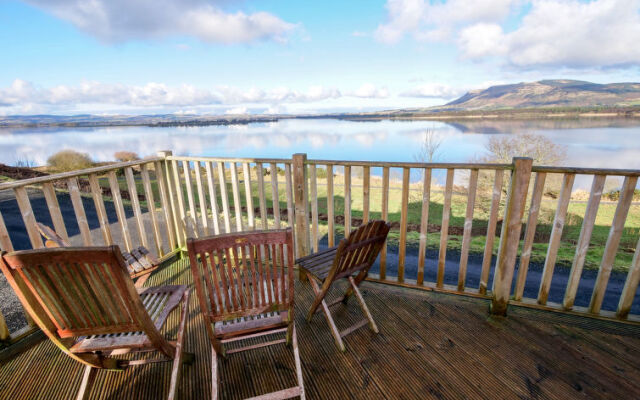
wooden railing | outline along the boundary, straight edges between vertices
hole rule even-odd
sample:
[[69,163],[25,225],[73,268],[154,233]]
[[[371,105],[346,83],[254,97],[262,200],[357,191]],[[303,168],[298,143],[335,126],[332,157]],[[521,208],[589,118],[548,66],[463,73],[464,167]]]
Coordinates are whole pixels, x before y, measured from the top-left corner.
[[[296,154],[290,159],[195,157],[174,156],[167,150],[155,158],[0,184],[0,190],[13,190],[32,248],[43,247],[30,199],[39,190],[44,196],[54,229],[67,240],[68,215],[66,222],[58,203],[58,195],[69,196],[79,230],[77,244],[88,245],[117,244],[128,250],[140,244],[154,249],[161,258],[185,249],[187,237],[288,226],[294,228],[297,257],[318,250],[325,236],[327,246],[332,246],[356,225],[374,218],[390,220],[389,205],[399,203],[399,222],[393,232],[397,250],[397,268],[389,268],[389,248],[384,247],[376,270],[369,279],[385,283],[492,299],[492,313],[505,314],[509,304],[638,322],[638,315],[629,315],[640,277],[640,245],[636,247],[616,313],[600,310],[640,171],[532,166],[532,159],[516,158],[509,164],[418,163],[321,160],[308,160],[305,154]],[[597,276],[589,307],[575,307],[574,303],[603,191],[606,176],[623,176],[624,180]],[[562,304],[547,301],[576,175],[592,175],[593,181]],[[563,175],[537,298],[525,298],[524,292],[546,179],[550,174]],[[480,187],[488,203],[488,217],[478,284],[470,287],[467,281],[474,217]],[[457,284],[447,285],[445,279],[452,200],[467,198],[457,268]],[[416,265],[408,269],[407,255],[411,205],[419,208],[419,233]],[[432,280],[426,274],[429,235],[438,235],[437,260]],[[435,193],[442,194],[439,233],[427,232]],[[13,248],[11,236],[0,212],[0,248],[10,252]],[[97,222],[88,220],[82,198],[93,198]],[[0,314],[0,340],[12,340],[25,332],[9,333]],[[117,217],[116,224],[109,224],[104,199],[109,197]],[[150,213],[146,226],[140,201],[157,212]],[[434,185],[437,178],[444,179],[444,185]],[[498,248],[494,263],[494,244],[497,239]],[[489,285],[493,265],[493,285]],[[321,191],[326,199],[320,205]],[[357,172],[356,184],[353,178],[355,168]],[[501,222],[500,235],[495,234]]]
[[[79,234],[71,240],[71,244],[85,246],[116,244],[129,251],[139,246],[144,246],[153,251],[160,257],[165,258],[175,253],[176,244],[172,210],[168,200],[165,157],[157,157],[136,161],[116,164],[77,171],[22,180],[0,183],[0,192],[12,191],[30,243],[17,243],[19,248],[43,248],[44,243],[37,227],[38,217],[43,217],[47,211],[54,230],[69,242],[69,229],[77,227]],[[0,313],[0,341],[15,341],[33,331],[36,327],[26,314],[28,326],[16,332],[9,332],[4,316]],[[14,251],[14,242],[18,241],[19,232],[15,230],[9,231],[0,212],[0,250]],[[63,215],[59,199],[71,202],[74,216]],[[44,197],[47,210],[34,212],[33,201]],[[116,210],[117,222],[110,223],[106,204]],[[145,202],[149,221],[146,225],[141,201]],[[91,208],[93,219],[87,216],[87,207]],[[13,221],[19,216],[14,215]]]

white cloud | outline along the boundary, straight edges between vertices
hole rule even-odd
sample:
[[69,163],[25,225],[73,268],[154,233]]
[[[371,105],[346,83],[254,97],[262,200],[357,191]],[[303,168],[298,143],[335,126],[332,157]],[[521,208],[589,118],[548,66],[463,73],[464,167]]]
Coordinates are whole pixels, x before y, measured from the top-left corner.
[[531,10],[524,18],[520,27],[502,38],[495,36],[493,40],[504,40],[507,46],[506,52],[509,63],[521,67],[538,66],[603,67],[627,64],[640,64],[640,0],[598,0],[588,3],[576,1],[556,1],[542,0],[534,2]]
[[425,83],[401,93],[400,96],[405,97],[430,98],[434,98],[451,99],[459,96],[465,93],[468,89],[452,87],[448,85],[436,83]]
[[248,108],[245,106],[238,106],[240,107],[235,107],[227,110],[226,112],[225,110],[225,114],[230,115],[247,114],[248,112]]
[[[248,105],[260,105],[268,108],[266,113],[284,113],[286,104],[314,104],[342,98],[355,97],[370,99],[380,99],[389,97],[389,90],[385,87],[380,88],[370,83],[366,83],[354,91],[342,91],[336,88],[318,85],[303,91],[281,86],[266,90],[254,87],[246,89],[224,86],[208,89],[185,84],[177,86],[169,86],[165,84],[153,82],[138,86],[134,85],[111,84],[89,81],[83,82],[76,86],[60,85],[48,88],[40,87],[21,79],[16,79],[10,86],[0,89],[0,113],[5,114],[44,112],[63,112],[67,110],[101,110],[119,108],[169,108],[171,113],[175,110],[190,110],[215,106],[222,112],[244,114],[249,110]],[[237,106],[230,109],[224,106]]]
[[423,41],[430,40],[442,41],[450,39],[457,28],[462,25],[479,22],[492,23],[504,20],[512,9],[521,0],[450,0],[446,2],[431,2],[427,0],[388,0],[386,4],[387,14],[387,20],[384,24],[380,24],[374,33],[374,37],[380,42],[392,44],[398,42],[407,34],[413,35],[414,39]]
[[61,85],[50,88],[38,88],[31,83],[17,78],[8,88],[0,88],[0,104],[11,105],[39,104],[46,105],[95,104],[107,104],[146,107],[161,106],[180,106],[202,104],[216,104],[221,102],[219,95],[210,91],[199,89],[189,85],[183,85],[176,87],[172,87],[159,83],[149,83],[143,86],[132,86],[105,84],[97,82],[84,82],[77,86],[69,86]]
[[[395,43],[408,35],[419,41],[436,41],[456,44],[462,57],[474,60],[496,57],[505,64],[524,69],[539,67],[595,68],[640,65],[640,0],[594,0],[588,1],[568,0],[451,0],[444,2],[431,2],[427,0],[387,0],[387,21],[377,27],[374,35],[380,42]],[[519,14],[524,15],[517,20]]]
[[119,42],[135,39],[152,39],[175,35],[189,35],[206,42],[230,44],[237,43],[248,43],[263,40],[285,41],[296,25],[285,21],[272,14],[265,12],[246,14],[240,11],[233,13],[224,12],[220,6],[229,2],[224,0],[135,0],[25,0],[29,3],[48,11],[59,18],[70,22],[79,29],[107,42]]
[[389,97],[389,90],[385,87],[379,88],[373,84],[369,83],[365,83],[360,87],[356,90],[349,94],[355,97],[366,98],[385,98]]

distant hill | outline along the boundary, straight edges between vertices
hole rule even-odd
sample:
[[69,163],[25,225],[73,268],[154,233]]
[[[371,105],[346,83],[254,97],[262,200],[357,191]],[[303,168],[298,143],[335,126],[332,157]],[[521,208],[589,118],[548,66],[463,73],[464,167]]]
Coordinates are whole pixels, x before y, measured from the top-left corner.
[[433,111],[482,110],[560,107],[624,107],[640,105],[640,83],[622,83],[598,84],[584,81],[568,80],[543,80],[536,82],[493,86],[486,89],[470,91],[463,96],[443,106],[433,107]]

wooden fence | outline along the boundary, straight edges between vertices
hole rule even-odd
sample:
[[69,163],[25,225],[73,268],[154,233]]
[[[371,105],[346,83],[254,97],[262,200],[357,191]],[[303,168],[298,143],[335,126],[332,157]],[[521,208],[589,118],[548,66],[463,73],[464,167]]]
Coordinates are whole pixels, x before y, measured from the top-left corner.
[[[320,160],[308,160],[305,154],[294,154],[291,159],[270,159],[173,156],[169,150],[150,159],[0,184],[0,190],[13,190],[32,248],[43,247],[30,201],[34,191],[41,191],[45,199],[54,229],[67,239],[67,228],[56,197],[62,193],[70,198],[83,245],[117,244],[128,250],[140,244],[154,250],[162,258],[184,250],[187,237],[213,235],[226,232],[286,227],[294,227],[297,257],[317,251],[324,235],[328,246],[335,246],[340,235],[372,218],[374,205],[376,217],[389,220],[389,200],[400,201],[400,213],[397,234],[397,266],[389,273],[389,250],[385,244],[376,272],[369,279],[383,283],[490,298],[492,313],[505,314],[509,304],[636,322],[640,319],[630,313],[640,278],[640,245],[636,249],[615,313],[601,309],[640,171],[532,166],[532,159],[516,158],[509,164],[420,163]],[[624,180],[593,290],[589,307],[575,307],[574,303],[607,176],[621,176]],[[593,180],[562,303],[550,303],[548,298],[568,207],[576,175],[591,175]],[[562,179],[537,298],[523,297],[546,179],[549,174],[561,175]],[[466,283],[478,189],[481,184],[489,190],[490,205],[478,284],[470,288]],[[460,196],[461,185],[467,199],[457,272],[457,286],[444,283],[453,195]],[[406,274],[410,193],[419,190],[420,217],[416,272]],[[436,172],[444,178],[442,207],[439,233],[427,232]],[[435,280],[428,281],[426,271],[427,235],[439,235]],[[13,250],[11,236],[0,212],[0,249],[7,251]],[[113,236],[105,206],[105,198],[110,199],[117,215],[117,239]],[[99,223],[88,221],[81,198],[91,196]],[[9,333],[0,314],[0,340],[14,340],[30,330]],[[361,206],[357,211],[361,218],[353,218],[353,196],[356,189]],[[319,191],[326,193],[325,214],[320,214]],[[342,195],[342,215],[337,215],[336,201]],[[101,234],[97,241],[89,225],[97,226]],[[353,170],[358,168],[358,185],[353,184]],[[143,217],[141,201],[146,203],[148,217]],[[493,265],[493,285],[489,285]],[[400,177],[396,180],[391,179],[392,173]],[[495,240],[499,248],[494,255]],[[500,234],[495,233],[501,223]]]

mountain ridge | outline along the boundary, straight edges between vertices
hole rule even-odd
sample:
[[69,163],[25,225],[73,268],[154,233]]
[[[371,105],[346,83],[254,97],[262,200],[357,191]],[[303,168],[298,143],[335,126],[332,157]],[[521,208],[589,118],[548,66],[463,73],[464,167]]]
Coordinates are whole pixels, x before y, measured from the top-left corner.
[[523,82],[511,84],[491,86],[487,88],[470,91],[458,98],[442,106],[430,107],[429,109],[437,111],[448,111],[463,110],[467,111],[518,108],[578,107],[616,106],[621,107],[640,105],[640,83],[628,82],[601,84],[585,81],[561,79],[549,79],[533,82]]

